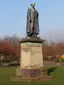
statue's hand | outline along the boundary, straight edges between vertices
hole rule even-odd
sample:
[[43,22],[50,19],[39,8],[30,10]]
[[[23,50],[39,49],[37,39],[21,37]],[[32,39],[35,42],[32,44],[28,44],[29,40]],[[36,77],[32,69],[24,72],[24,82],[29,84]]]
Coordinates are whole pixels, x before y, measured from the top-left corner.
[[32,21],[30,17],[29,20],[30,24]]
[[32,22],[31,18],[30,20],[30,24]]

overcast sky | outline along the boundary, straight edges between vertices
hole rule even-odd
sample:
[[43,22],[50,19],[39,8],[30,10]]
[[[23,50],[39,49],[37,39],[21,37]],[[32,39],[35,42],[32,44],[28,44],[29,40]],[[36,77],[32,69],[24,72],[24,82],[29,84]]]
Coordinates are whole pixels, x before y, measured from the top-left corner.
[[22,37],[26,35],[25,30],[26,32],[26,22],[27,10],[30,5],[32,2],[33,1],[36,3],[36,9],[38,10],[39,14],[39,21],[40,29],[40,33],[39,37],[40,36],[43,38],[47,39],[51,41],[51,40],[55,41],[60,40],[64,40],[64,0],[4,0],[0,0],[0,36],[2,37],[6,35],[10,36],[15,35]]

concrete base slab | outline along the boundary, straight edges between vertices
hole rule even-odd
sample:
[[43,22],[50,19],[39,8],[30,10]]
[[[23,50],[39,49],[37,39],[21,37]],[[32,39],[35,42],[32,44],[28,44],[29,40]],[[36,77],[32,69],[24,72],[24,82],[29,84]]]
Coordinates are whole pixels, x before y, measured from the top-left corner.
[[30,78],[24,78],[17,76],[11,76],[10,79],[11,81],[18,82],[36,82],[37,81],[38,82],[43,81],[47,81],[52,79],[52,77],[50,76],[46,76],[40,77],[42,76],[38,77],[36,77],[32,78],[34,77]]

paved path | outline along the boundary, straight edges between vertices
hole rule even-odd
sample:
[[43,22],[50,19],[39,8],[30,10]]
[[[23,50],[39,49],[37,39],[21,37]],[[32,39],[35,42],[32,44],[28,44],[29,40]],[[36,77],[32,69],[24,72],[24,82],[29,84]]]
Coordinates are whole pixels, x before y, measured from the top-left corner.
[[64,65],[64,63],[59,62],[55,62],[45,61],[44,64],[44,66],[59,66]]
[[[56,62],[44,61],[44,66],[64,66],[64,63],[58,62]],[[19,66],[21,64],[19,63],[2,63],[2,65],[0,65],[1,67],[14,66]]]

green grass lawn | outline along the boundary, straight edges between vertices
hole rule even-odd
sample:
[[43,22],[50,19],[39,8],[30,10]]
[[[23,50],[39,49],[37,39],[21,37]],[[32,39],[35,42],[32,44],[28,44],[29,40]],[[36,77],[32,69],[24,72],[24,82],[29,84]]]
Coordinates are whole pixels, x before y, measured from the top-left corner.
[[10,80],[10,76],[16,75],[15,74],[15,72],[17,67],[0,67],[0,85],[64,85],[64,67],[56,67],[52,66],[52,67],[49,66],[45,68],[49,69],[48,70],[49,75],[53,76],[54,78],[48,81],[34,82],[29,83],[27,82],[28,83],[18,82],[13,82]]

